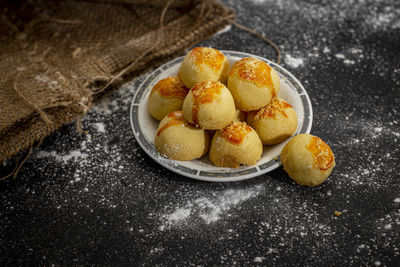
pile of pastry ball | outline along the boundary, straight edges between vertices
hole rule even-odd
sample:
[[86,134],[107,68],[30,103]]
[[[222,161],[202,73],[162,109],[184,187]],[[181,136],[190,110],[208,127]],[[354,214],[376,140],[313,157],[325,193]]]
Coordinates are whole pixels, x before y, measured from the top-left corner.
[[[225,55],[217,49],[205,47],[197,47],[188,52],[179,69],[178,77],[169,77],[161,80],[153,87],[148,100],[148,110],[151,116],[160,121],[154,141],[156,149],[165,157],[176,160],[187,161],[202,157],[208,152],[211,161],[215,166],[236,168],[242,165],[253,165],[260,159],[263,152],[263,145],[274,145],[282,142],[294,134],[298,121],[296,113],[291,105],[276,95],[280,89],[280,80],[276,72],[266,63],[256,58],[249,57],[238,60],[231,67]],[[329,175],[334,165],[334,157],[329,147],[320,139],[316,141],[312,138],[317,138],[310,135],[313,145],[305,143],[306,152],[300,156],[308,160],[303,172],[299,168],[298,155],[295,150],[299,148],[289,142],[282,151],[282,162],[289,176],[301,184],[315,185],[315,181],[325,180]],[[309,173],[308,158],[310,158],[312,167],[315,171],[310,177]],[[329,156],[325,154],[327,146]]]

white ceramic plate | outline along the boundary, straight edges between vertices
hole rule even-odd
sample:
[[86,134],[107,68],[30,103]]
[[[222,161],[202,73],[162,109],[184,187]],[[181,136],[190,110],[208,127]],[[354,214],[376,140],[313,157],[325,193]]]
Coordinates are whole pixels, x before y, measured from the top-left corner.
[[[253,166],[244,166],[236,169],[216,167],[208,160],[208,154],[200,159],[189,161],[179,161],[167,159],[159,154],[154,146],[154,139],[159,122],[151,117],[147,110],[147,105],[149,94],[153,86],[161,79],[171,76],[177,76],[179,67],[184,57],[180,57],[169,62],[161,66],[149,75],[139,87],[132,101],[130,113],[131,125],[135,138],[144,151],[153,159],[161,165],[170,170],[184,176],[200,180],[217,182],[238,181],[259,176],[275,169],[280,166],[280,162],[278,158],[283,147],[289,140],[273,146],[264,146],[264,150],[261,159]],[[227,51],[221,50],[227,57],[231,65],[236,61],[245,57],[255,57],[268,63],[278,74],[281,80],[281,86],[278,95],[292,105],[296,112],[298,117],[298,127],[295,134],[304,133],[309,133],[312,125],[312,107],[308,94],[301,84],[291,73],[275,63],[264,58],[243,52]]]

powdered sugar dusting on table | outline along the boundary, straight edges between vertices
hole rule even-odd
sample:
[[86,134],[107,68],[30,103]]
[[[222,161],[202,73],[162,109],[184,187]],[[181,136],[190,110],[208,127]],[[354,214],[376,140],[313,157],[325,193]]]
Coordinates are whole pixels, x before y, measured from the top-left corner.
[[193,222],[187,220],[191,218],[198,218],[206,224],[214,223],[218,221],[225,213],[239,205],[245,201],[255,197],[264,191],[264,186],[256,186],[246,190],[227,190],[220,193],[209,198],[205,197],[200,197],[189,202],[183,207],[176,208],[172,213],[163,215],[161,216],[164,220],[163,224],[158,228],[161,230],[177,227],[184,222],[188,225],[193,226]]
[[288,54],[286,54],[285,57],[285,63],[294,68],[296,68],[303,65],[304,64],[304,60],[301,58],[296,58]]

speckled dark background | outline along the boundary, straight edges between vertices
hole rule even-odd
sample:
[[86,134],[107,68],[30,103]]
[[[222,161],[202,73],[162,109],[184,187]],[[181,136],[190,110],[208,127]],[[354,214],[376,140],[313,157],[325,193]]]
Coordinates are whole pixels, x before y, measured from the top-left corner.
[[[337,166],[324,184],[315,188],[300,187],[290,180],[281,168],[257,178],[237,183],[205,183],[184,178],[163,168],[146,156],[134,139],[129,122],[129,103],[143,76],[125,85],[121,90],[106,97],[82,122],[89,134],[80,136],[72,123],[52,135],[36,150],[23,167],[18,178],[0,183],[0,265],[121,265],[231,265],[366,266],[400,266],[400,177],[398,171],[400,152],[400,2],[395,0],[331,1],[270,0],[232,1],[223,2],[237,11],[237,21],[270,38],[279,45],[283,54],[282,66],[292,72],[303,84],[311,98],[314,114],[312,133],[326,141],[335,153]],[[274,59],[274,51],[261,40],[240,29],[233,27],[199,44],[220,49],[242,51]],[[6,174],[12,166],[6,165],[1,172]],[[340,217],[333,216],[335,210],[343,212]],[[184,216],[173,219],[178,213]]]

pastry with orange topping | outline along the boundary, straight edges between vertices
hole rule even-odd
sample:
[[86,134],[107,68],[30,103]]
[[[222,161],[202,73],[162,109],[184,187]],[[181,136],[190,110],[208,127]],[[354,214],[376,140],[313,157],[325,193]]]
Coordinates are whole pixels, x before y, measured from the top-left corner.
[[157,82],[151,90],[148,102],[148,110],[150,115],[154,118],[158,120],[162,120],[166,115],[174,111],[181,110],[182,108],[183,102],[189,90],[189,89],[185,87],[178,77],[168,77]]
[[277,94],[280,89],[280,80],[275,70],[270,67],[267,63],[258,59],[247,57],[249,58],[244,58],[234,63],[228,78],[227,86],[234,98],[236,107],[240,110],[245,111],[257,110],[269,104],[272,98]]
[[248,113],[247,119],[247,123],[255,129],[264,145],[274,145],[282,142],[288,138],[293,135],[297,128],[298,121],[296,113],[292,106],[282,99],[275,97],[268,105],[256,111],[252,111]]
[[261,157],[263,151],[263,147],[260,139],[254,129],[253,129],[244,122],[235,122],[216,132],[213,138],[210,146],[209,157],[213,164],[220,167],[226,167],[237,168],[241,165],[254,165]]
[[291,139],[284,147],[281,153],[281,161],[285,170],[292,179],[301,185],[312,186],[318,185],[325,181],[331,173],[335,165],[335,158],[329,146],[324,141],[317,137],[309,134],[299,134]]
[[190,124],[184,119],[182,111],[176,111],[169,114],[163,118],[158,126],[154,142],[157,150],[164,156],[171,159],[185,161],[192,160],[200,157],[207,153],[209,146],[209,137],[205,130],[196,127]]
[[221,129],[230,124],[234,118],[236,109],[233,98],[229,90],[222,83],[213,81],[199,82],[190,90],[183,103],[183,113],[186,120],[204,129],[211,130],[216,130]]
[[196,83],[206,81],[219,81],[226,84],[227,78],[229,74],[230,66],[228,61],[226,57],[223,53],[216,49],[207,47],[197,47],[188,52],[181,64],[179,71],[179,77],[182,81],[185,86],[191,89]]

